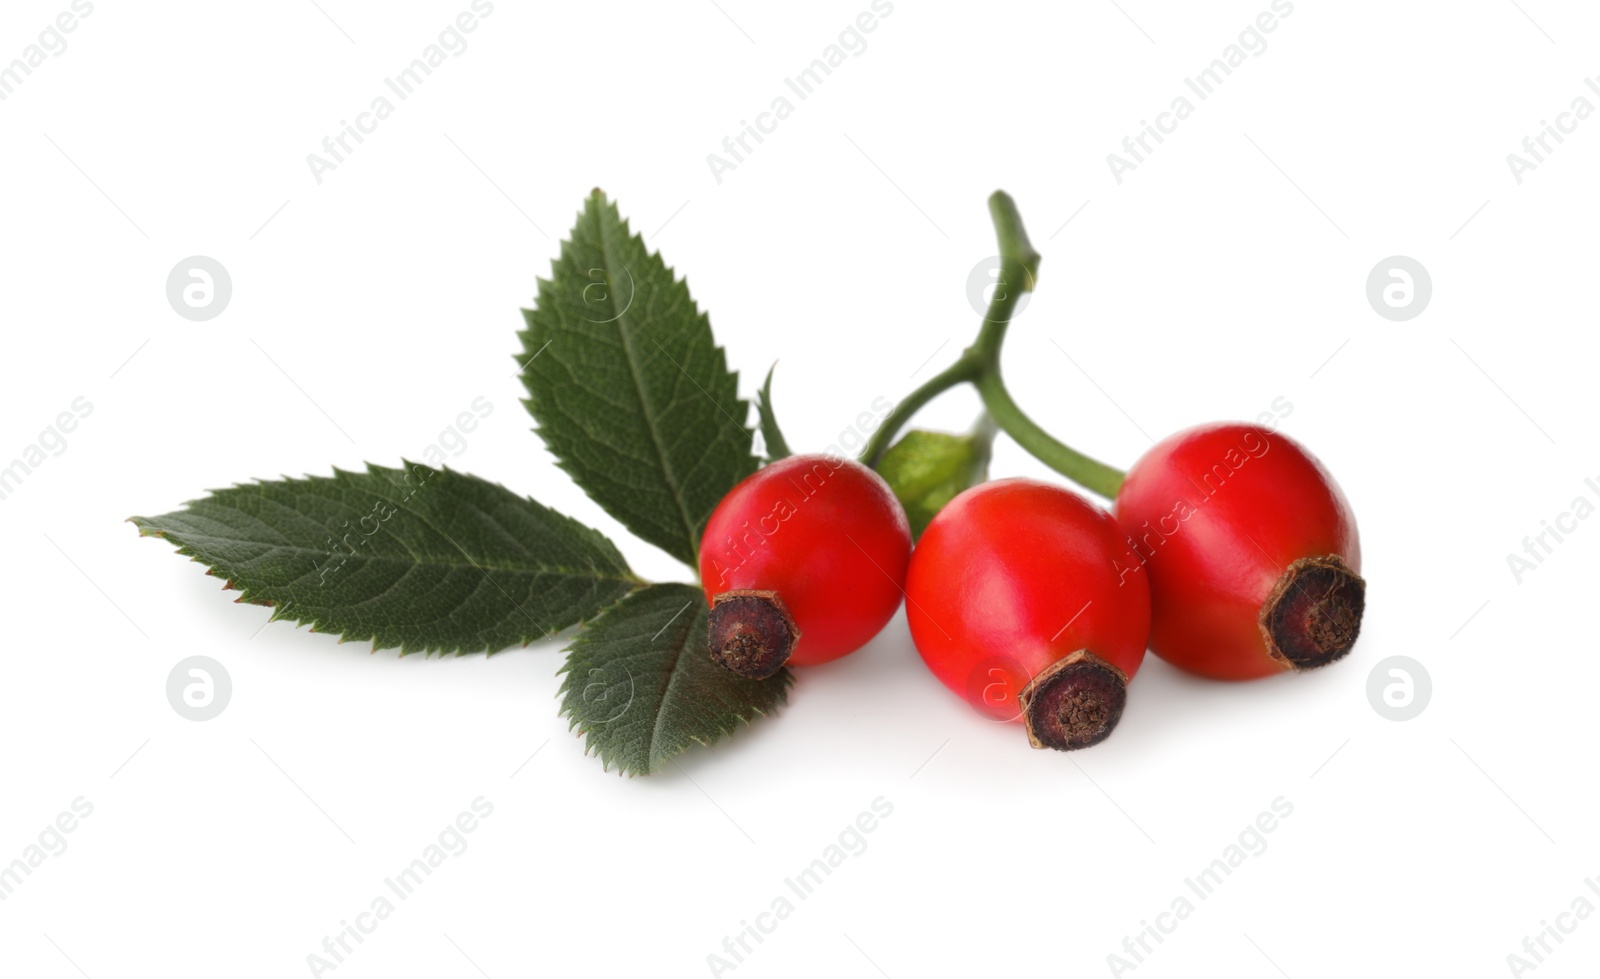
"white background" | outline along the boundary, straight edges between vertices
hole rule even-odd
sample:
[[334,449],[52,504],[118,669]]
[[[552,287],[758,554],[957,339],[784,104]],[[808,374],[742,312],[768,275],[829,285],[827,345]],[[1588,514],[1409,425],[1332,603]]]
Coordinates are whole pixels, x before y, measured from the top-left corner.
[[[1505,157],[1588,90],[1600,13],[1578,2],[1301,3],[1209,100],[1185,88],[1269,3],[897,4],[853,56],[719,184],[705,161],[868,7],[868,1],[497,4],[454,56],[319,185],[305,162],[469,3],[102,3],[0,106],[4,384],[0,386],[0,460],[21,452],[79,395],[94,405],[67,445],[2,502],[5,641],[0,693],[0,863],[14,859],[80,795],[95,811],[0,907],[1,972],[21,976],[292,976],[477,796],[495,807],[468,842],[337,968],[337,976],[711,975],[707,960],[880,795],[894,813],[731,974],[757,976],[1093,975],[1280,795],[1294,813],[1131,974],[1161,976],[1507,975],[1507,958],[1600,875],[1593,788],[1596,519],[1585,522],[1519,585],[1505,557],[1594,489],[1594,224],[1600,121],[1587,120],[1518,184]],[[793,446],[823,449],[878,397],[897,398],[952,357],[977,329],[966,277],[995,247],[984,198],[998,186],[1015,194],[1044,260],[1038,294],[1013,327],[1005,367],[1023,407],[1081,449],[1124,466],[1166,432],[1293,403],[1284,426],[1336,472],[1360,519],[1370,603],[1360,644],[1332,669],[1237,686],[1198,681],[1148,659],[1113,738],[1075,755],[1028,750],[1020,728],[987,723],[922,669],[901,618],[854,657],[800,673],[788,709],[648,780],[606,775],[557,716],[557,645],[455,660],[374,654],[231,604],[214,578],[126,524],[232,482],[417,457],[480,395],[494,408],[453,465],[502,482],[605,530],[644,576],[682,581],[687,570],[627,534],[572,486],[532,434],[513,372],[521,314],[586,193],[600,185],[689,281],[749,393],[776,359],[776,401]],[[209,323],[180,319],[164,297],[168,271],[189,255],[213,256],[232,273],[232,304]],[[1364,296],[1368,271],[1389,255],[1413,256],[1432,272],[1432,304],[1408,323],[1379,318]],[[1368,672],[1389,655],[1414,656],[1433,677],[1433,701],[1414,721],[1385,721],[1367,701]],[[185,721],[164,696],[173,664],[198,653],[231,672],[234,700],[215,721]],[[1119,185],[1105,157],[1180,94],[1195,113]],[[0,63],[19,56],[68,0],[10,0],[0,12]],[[1538,977],[1591,975],[1600,959],[1600,920],[1589,918],[1538,967]],[[978,406],[964,391],[929,408],[923,424],[961,430]],[[995,474],[1046,474],[1002,438]]]

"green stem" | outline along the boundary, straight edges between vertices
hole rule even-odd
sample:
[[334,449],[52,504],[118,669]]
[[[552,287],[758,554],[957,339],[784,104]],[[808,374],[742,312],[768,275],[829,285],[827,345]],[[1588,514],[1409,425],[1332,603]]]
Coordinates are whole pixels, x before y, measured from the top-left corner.
[[980,467],[983,479],[987,479],[988,467],[992,459],[994,439],[999,429],[993,416],[985,409],[980,415],[967,437],[973,444],[975,451],[975,464]]
[[981,375],[976,384],[987,409],[1001,429],[1028,452],[1057,472],[1092,492],[1109,499],[1114,499],[1125,477],[1123,472],[1076,451],[1053,437],[1037,425],[1016,405],[996,369]]
[[1001,266],[998,282],[977,338],[968,352],[982,359],[985,367],[998,364],[999,352],[1012,317],[1024,294],[1034,290],[1041,258],[1031,245],[1014,201],[1003,191],[997,191],[989,198],[989,206],[999,241]]
[[1030,243],[1014,200],[1002,191],[996,191],[989,202],[1001,249],[1001,277],[990,310],[970,352],[980,358],[982,368],[975,382],[986,408],[1000,428],[1024,449],[1061,474],[1107,499],[1114,498],[1123,481],[1124,473],[1068,447],[1041,428],[1020,409],[1003,382],[999,353],[1016,306],[1023,294],[1032,290],[1036,282],[1040,257]]
[[893,439],[916,412],[938,394],[963,382],[974,383],[993,422],[1028,452],[1065,477],[1106,498],[1114,498],[1126,475],[1121,471],[1074,450],[1044,431],[1019,408],[1003,382],[999,357],[1009,324],[1023,295],[1033,290],[1041,258],[1030,243],[1013,198],[998,190],[988,199],[999,242],[1001,266],[999,280],[976,340],[955,363],[908,395],[880,425],[860,457],[867,466],[875,465]]
[[916,412],[936,396],[961,383],[977,381],[989,364],[998,362],[998,352],[1011,316],[1024,293],[1031,291],[1040,258],[1029,243],[1014,201],[1004,191],[996,191],[988,201],[1000,244],[1002,265],[1000,277],[978,337],[957,361],[904,398],[878,428],[861,454],[860,461],[869,466],[875,466],[894,438]]
[[860,456],[860,462],[874,468],[897,434],[921,408],[939,394],[961,383],[976,380],[979,365],[977,359],[964,355],[957,361],[906,396],[883,421],[872,436]]

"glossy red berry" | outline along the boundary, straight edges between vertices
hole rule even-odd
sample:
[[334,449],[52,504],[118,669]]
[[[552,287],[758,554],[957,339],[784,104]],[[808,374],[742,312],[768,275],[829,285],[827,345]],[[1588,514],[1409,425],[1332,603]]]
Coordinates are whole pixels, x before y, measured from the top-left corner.
[[1146,577],[1111,514],[1065,489],[1028,479],[1006,479],[979,485],[960,494],[934,518],[918,542],[907,580],[907,617],[916,648],[940,681],[993,720],[1025,722],[1032,745],[1067,750],[1093,745],[1106,738],[1122,716],[1127,684],[1144,659],[1150,619],[1150,600]]
[[1360,550],[1355,520],[1342,491],[1317,459],[1288,437],[1246,424],[1218,423],[1197,427],[1169,437],[1150,450],[1129,471],[1113,508],[1148,573],[1153,603],[1151,650],[1184,670],[1219,679],[1241,680],[1325,665],[1345,655],[1356,641],[1364,608],[1365,581],[1359,576]]
[[772,675],[785,664],[812,665],[842,657],[868,643],[893,616],[901,601],[912,542],[907,516],[888,485],[875,472],[855,462],[818,454],[788,457],[763,468],[732,489],[714,511],[706,527],[699,558],[701,578],[710,606],[711,657],[733,671],[756,679]]

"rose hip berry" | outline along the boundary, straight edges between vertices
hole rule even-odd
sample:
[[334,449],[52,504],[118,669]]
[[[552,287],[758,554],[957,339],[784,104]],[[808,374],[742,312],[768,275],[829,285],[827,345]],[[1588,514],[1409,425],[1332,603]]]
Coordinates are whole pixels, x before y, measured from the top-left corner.
[[714,511],[704,532],[699,561],[701,579],[710,606],[709,635],[711,658],[736,673],[758,679],[775,674],[784,664],[813,665],[839,658],[867,644],[887,623],[901,603],[912,543],[907,516],[887,484],[874,472],[856,462],[819,455],[787,457],[756,472],[731,490]]
[[[1126,536],[1108,513],[1067,490],[1029,479],[1006,479],[979,485],[954,498],[928,525],[914,552],[907,581],[907,617],[916,647],[929,668],[948,687],[994,721],[1024,721],[1032,746],[1069,750],[1104,741],[1119,720],[1126,700],[1126,685],[1143,661],[1150,623],[1150,594]],[[1132,569],[1119,577],[1117,565]]]
[[1360,551],[1355,519],[1340,488],[1317,459],[1288,437],[1244,424],[1217,423],[1189,429],[1158,443],[1131,468],[1117,496],[1114,511],[1147,572],[1153,603],[1151,651],[1185,670],[1216,679],[1239,680],[1323,666],[1344,656],[1356,641],[1364,608],[1365,582],[1359,575]]

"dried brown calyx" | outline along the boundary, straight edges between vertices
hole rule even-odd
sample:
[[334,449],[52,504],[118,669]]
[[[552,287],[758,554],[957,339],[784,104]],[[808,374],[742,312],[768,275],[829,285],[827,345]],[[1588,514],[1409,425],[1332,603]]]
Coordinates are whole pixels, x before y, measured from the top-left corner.
[[1125,705],[1127,680],[1121,671],[1088,650],[1079,650],[1057,661],[1033,678],[1018,696],[1032,747],[1071,750],[1088,747],[1105,740],[1120,720]]
[[757,590],[735,590],[715,595],[709,617],[709,649],[712,660],[732,672],[751,679],[765,679],[777,673],[789,659],[801,635],[791,615],[776,592]]
[[1297,560],[1281,576],[1261,608],[1259,624],[1270,655],[1298,671],[1316,668],[1338,660],[1349,652],[1358,637],[1364,609],[1365,580],[1347,566],[1338,554]]

